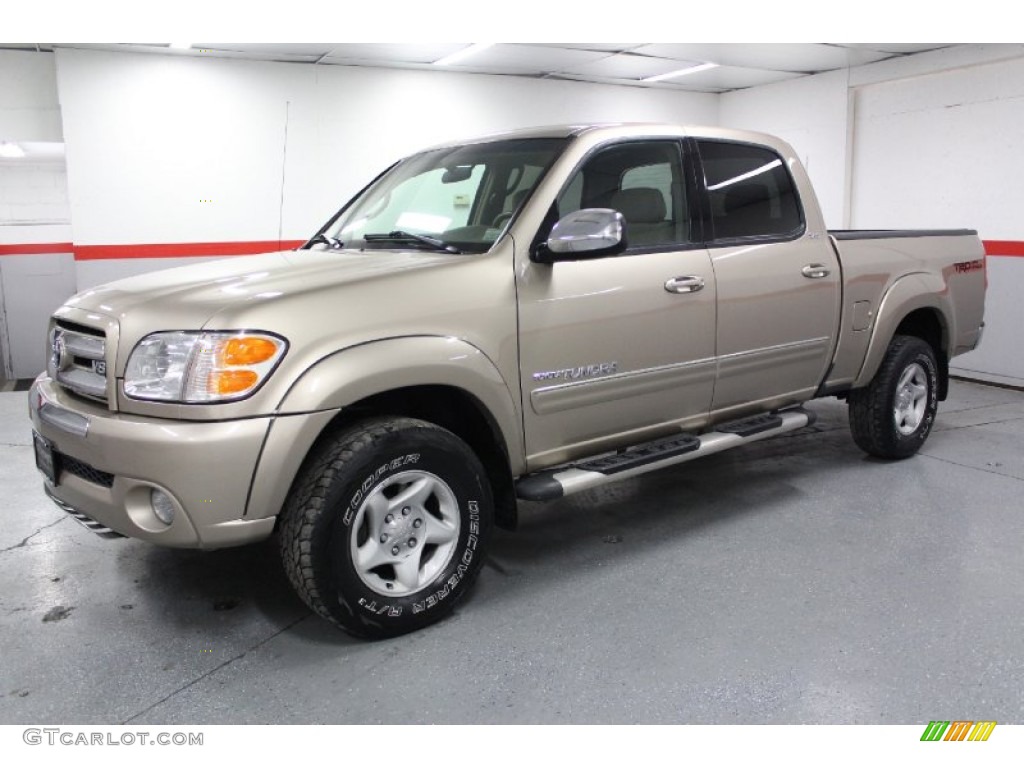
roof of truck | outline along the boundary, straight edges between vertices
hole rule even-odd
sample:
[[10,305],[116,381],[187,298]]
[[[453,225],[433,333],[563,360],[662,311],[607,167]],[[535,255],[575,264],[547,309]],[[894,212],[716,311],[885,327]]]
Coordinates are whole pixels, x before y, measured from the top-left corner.
[[756,132],[716,127],[649,122],[607,122],[603,123],[582,123],[528,127],[505,132],[448,141],[433,146],[428,149],[439,149],[502,140],[545,138],[571,138],[590,133],[603,133],[610,139],[620,135],[624,137],[657,136],[692,136],[723,139],[764,144],[781,149],[789,148],[776,137]]

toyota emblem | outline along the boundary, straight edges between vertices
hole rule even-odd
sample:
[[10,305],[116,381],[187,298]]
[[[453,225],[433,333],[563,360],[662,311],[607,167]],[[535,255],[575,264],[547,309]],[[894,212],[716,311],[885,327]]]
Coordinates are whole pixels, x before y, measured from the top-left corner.
[[63,330],[57,327],[53,334],[51,349],[51,364],[55,372],[67,370],[71,366],[72,360],[68,354]]

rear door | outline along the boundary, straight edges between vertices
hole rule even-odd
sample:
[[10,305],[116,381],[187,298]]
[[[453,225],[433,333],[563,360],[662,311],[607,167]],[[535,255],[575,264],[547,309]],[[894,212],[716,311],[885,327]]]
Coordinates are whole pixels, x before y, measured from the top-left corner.
[[695,140],[701,159],[704,210],[708,225],[708,248],[718,287],[716,346],[718,366],[712,413],[774,407],[811,398],[824,377],[831,357],[841,297],[841,276],[838,261],[823,231],[809,227],[786,159],[767,146],[712,139]]

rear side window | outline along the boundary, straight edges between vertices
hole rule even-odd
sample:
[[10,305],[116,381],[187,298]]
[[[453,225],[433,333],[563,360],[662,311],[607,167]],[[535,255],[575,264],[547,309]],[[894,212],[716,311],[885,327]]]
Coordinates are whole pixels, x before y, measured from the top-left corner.
[[764,147],[726,142],[704,140],[698,142],[710,203],[714,240],[749,237],[786,237],[796,235],[803,226],[803,216],[792,179],[784,162],[774,151]]

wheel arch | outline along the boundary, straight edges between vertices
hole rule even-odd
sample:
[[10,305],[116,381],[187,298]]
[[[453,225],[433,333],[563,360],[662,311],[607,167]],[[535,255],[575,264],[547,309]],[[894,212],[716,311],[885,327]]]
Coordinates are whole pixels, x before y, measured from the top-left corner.
[[940,312],[932,306],[912,311],[900,322],[893,335],[913,336],[923,340],[931,346],[934,353],[938,367],[938,399],[943,402],[948,394],[948,357],[946,351],[949,344],[949,332]]
[[[287,393],[279,408],[280,415],[315,412],[336,412],[301,452],[303,458],[327,435],[372,416],[404,416],[428,421],[451,431],[471,447],[483,464],[494,495],[496,523],[504,528],[515,528],[517,516],[512,477],[524,471],[521,420],[510,391],[495,365],[479,349],[459,339],[440,337],[406,337],[375,342],[335,353],[308,370]],[[267,505],[275,513],[280,504]]]
[[493,417],[475,396],[459,388],[448,385],[417,385],[380,392],[353,403],[342,409],[326,427],[318,440],[367,418],[384,416],[416,418],[439,426],[453,433],[470,447],[483,464],[495,503],[495,524],[512,531],[517,525],[517,508],[507,446],[500,429]]
[[948,296],[943,293],[941,280],[938,276],[920,273],[901,278],[892,285],[881,301],[864,362],[852,388],[860,388],[868,385],[877,372],[892,340],[897,334],[919,337],[932,347],[939,367],[939,399],[944,401],[948,392],[948,371],[949,351],[955,334],[950,322],[953,315]]

